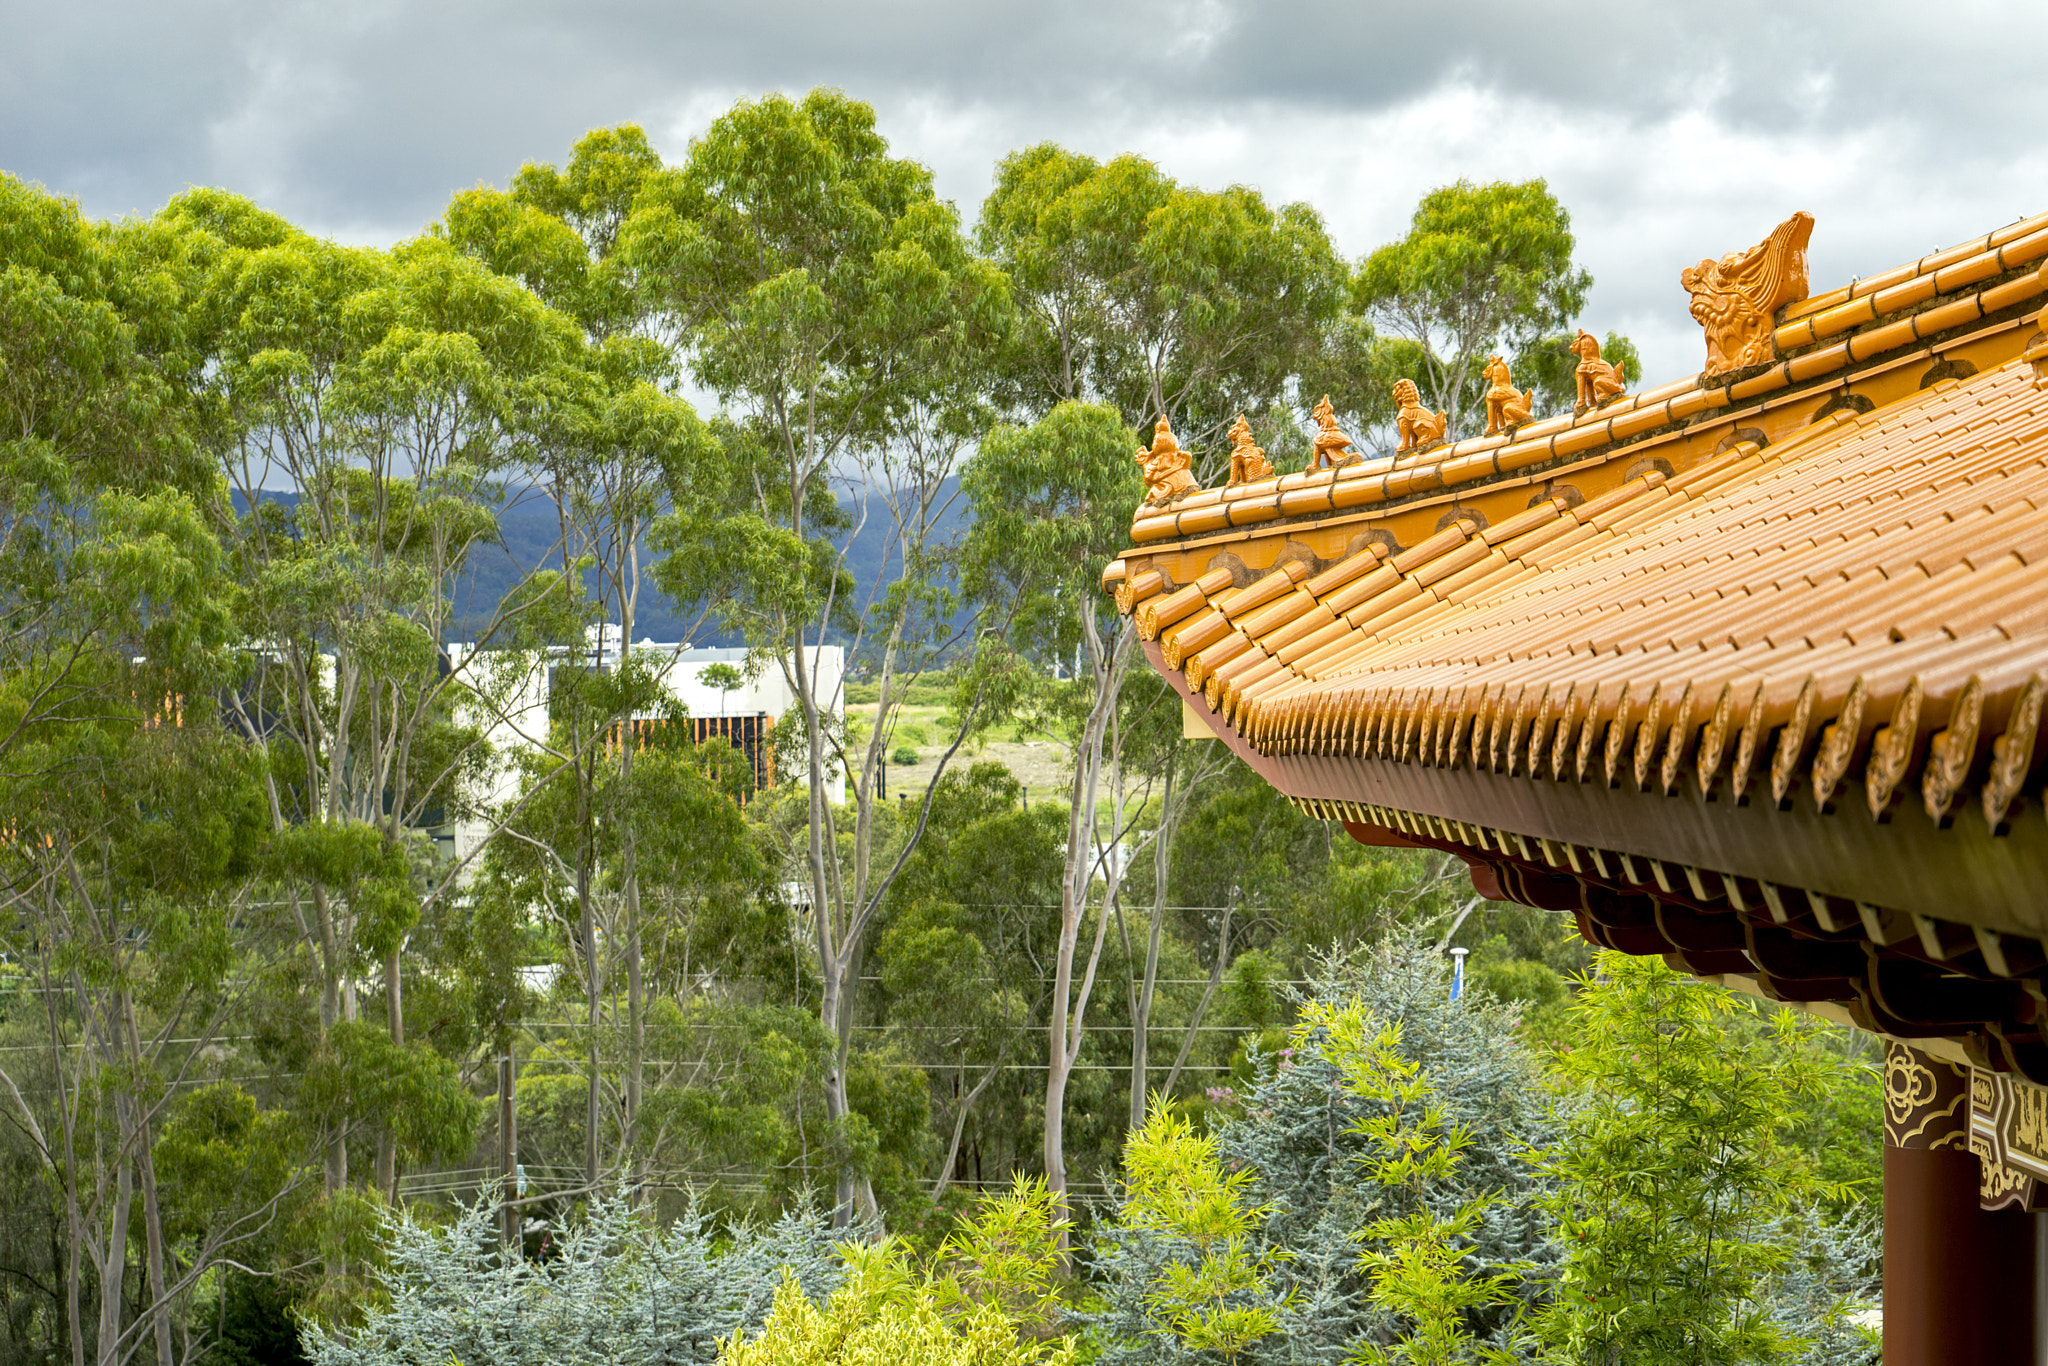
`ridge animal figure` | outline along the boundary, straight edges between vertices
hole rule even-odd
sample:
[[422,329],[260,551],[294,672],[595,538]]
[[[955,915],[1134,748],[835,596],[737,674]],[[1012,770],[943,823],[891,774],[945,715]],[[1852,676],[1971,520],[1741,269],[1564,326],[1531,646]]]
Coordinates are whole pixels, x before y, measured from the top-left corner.
[[1487,424],[1485,435],[1492,436],[1530,421],[1533,416],[1533,390],[1519,391],[1512,386],[1510,367],[1501,356],[1495,355],[1485,364],[1484,373],[1489,385],[1485,393]]
[[1307,467],[1310,471],[1333,468],[1364,458],[1353,447],[1351,439],[1338,429],[1333,408],[1327,393],[1313,409],[1313,416],[1318,425],[1318,430],[1311,440],[1311,456]]
[[1190,455],[1181,448],[1171,432],[1168,419],[1163,415],[1157,422],[1153,442],[1149,450],[1140,446],[1135,456],[1147,485],[1145,505],[1164,504],[1198,487],[1189,469]]
[[1227,435],[1232,444],[1229,485],[1233,486],[1271,477],[1275,471],[1262,449],[1256,446],[1246,417],[1241,413],[1229,429]]
[[1397,407],[1398,452],[1413,450],[1433,444],[1443,439],[1448,427],[1447,413],[1441,412],[1432,413],[1422,406],[1418,389],[1412,380],[1403,378],[1393,386],[1393,397]]
[[1707,351],[1706,375],[1710,377],[1773,360],[1776,354],[1771,324],[1777,309],[1808,296],[1809,282],[1807,247],[1815,221],[1811,214],[1800,210],[1778,225],[1768,238],[1745,251],[1728,253],[1718,260],[1706,259],[1681,271],[1681,284],[1691,296],[1690,313],[1703,327]]
[[1606,400],[1622,393],[1626,385],[1620,367],[1601,358],[1600,342],[1591,334],[1579,329],[1569,348],[1580,358],[1575,369],[1576,403],[1580,409],[1595,408]]

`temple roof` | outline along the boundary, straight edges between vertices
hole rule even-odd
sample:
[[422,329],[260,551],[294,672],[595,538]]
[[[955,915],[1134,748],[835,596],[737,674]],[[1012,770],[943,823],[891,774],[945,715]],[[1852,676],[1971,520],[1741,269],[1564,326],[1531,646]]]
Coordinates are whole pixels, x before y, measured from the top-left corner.
[[1136,518],[1132,549],[1106,574],[1157,667],[1203,721],[1296,802],[1372,838],[1458,852],[1497,893],[1574,912],[1589,939],[1674,960],[1782,1000],[1818,1003],[1891,1037],[1951,1040],[1974,1060],[2048,1081],[2048,1048],[2036,1019],[2048,926],[2048,841],[2040,719],[2048,691],[2048,345],[2038,328],[2048,217],[1786,308],[1770,321],[1769,361],[1414,458],[1186,496]]

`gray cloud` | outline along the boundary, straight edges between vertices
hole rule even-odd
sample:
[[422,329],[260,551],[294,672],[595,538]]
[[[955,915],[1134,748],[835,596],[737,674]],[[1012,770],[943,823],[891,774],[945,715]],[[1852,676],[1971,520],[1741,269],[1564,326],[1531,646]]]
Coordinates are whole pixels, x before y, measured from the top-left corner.
[[2048,206],[2048,160],[2037,137],[2038,61],[2048,16],[2037,4],[1800,6],[1769,0],[1591,6],[1491,0],[1454,7],[1295,0],[825,3],[691,4],[357,0],[349,5],[221,0],[78,0],[62,6],[3,0],[11,56],[0,76],[0,167],[78,198],[92,214],[148,212],[190,183],[240,190],[316,230],[376,242],[418,231],[460,187],[503,182],[526,159],[558,160],[586,128],[638,120],[673,157],[732,98],[830,83],[874,103],[894,146],[933,165],[941,188],[971,216],[1002,153],[1047,137],[1101,155],[1136,149],[1188,181],[1255,183],[1273,197],[1314,202],[1352,255],[1398,234],[1419,193],[1452,179],[1546,176],[1573,211],[1585,261],[1598,278],[1588,325],[1635,334],[1658,378],[1696,366],[1698,339],[1675,286],[1681,264],[1754,241],[1794,207],[1820,215],[1812,256],[1817,287],[1873,271]]

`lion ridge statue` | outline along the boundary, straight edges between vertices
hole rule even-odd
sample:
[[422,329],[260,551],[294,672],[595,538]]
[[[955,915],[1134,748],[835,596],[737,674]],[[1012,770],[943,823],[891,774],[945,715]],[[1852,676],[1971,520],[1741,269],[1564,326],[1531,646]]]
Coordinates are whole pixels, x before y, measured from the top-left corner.
[[1422,406],[1418,388],[1412,380],[1403,378],[1395,383],[1392,394],[1397,410],[1396,424],[1399,437],[1396,453],[1413,450],[1432,445],[1444,439],[1448,424],[1447,412],[1433,412]]
[[1231,445],[1229,487],[1273,477],[1274,469],[1262,448],[1257,446],[1246,417],[1241,412],[1226,433]]

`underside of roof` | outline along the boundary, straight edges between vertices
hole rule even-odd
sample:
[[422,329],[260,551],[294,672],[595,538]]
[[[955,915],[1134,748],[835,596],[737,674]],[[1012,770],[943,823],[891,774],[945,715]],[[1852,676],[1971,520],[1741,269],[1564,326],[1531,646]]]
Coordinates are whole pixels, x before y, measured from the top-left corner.
[[1574,914],[1588,940],[1627,951],[1664,953],[1685,968],[1988,1068],[2048,1083],[2043,939],[2048,939],[2048,816],[2041,709],[2048,700],[2048,345],[2039,328],[2048,224],[2032,220],[1926,261],[1780,311],[1768,364],[1654,391],[1485,441],[1185,497],[1138,513],[1131,549],[1105,574],[1154,663],[1201,720],[1296,803],[1372,841],[1432,845],[1466,858],[1483,890]]

